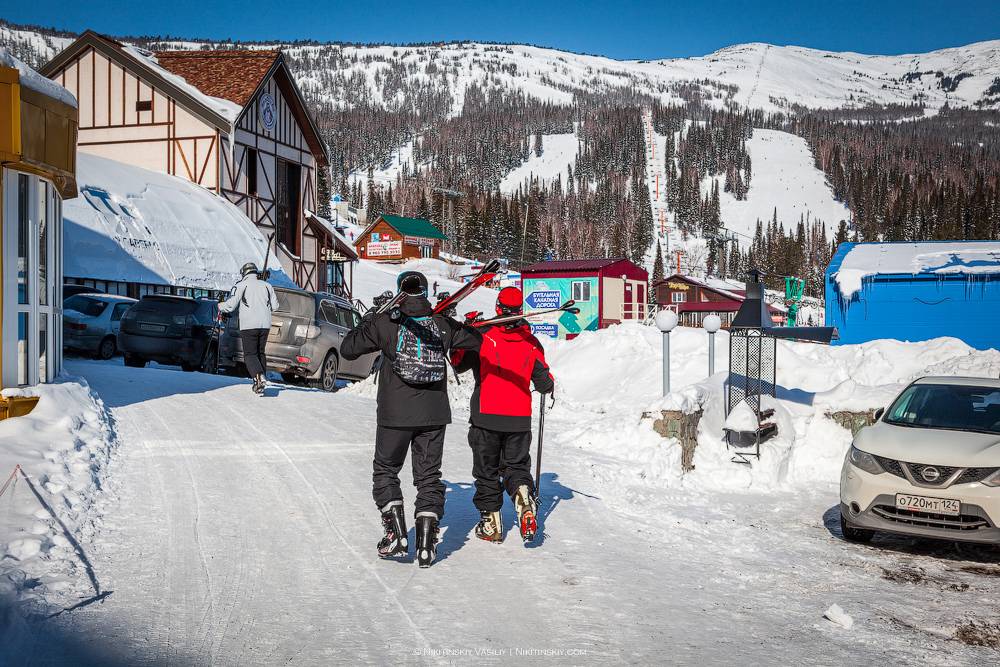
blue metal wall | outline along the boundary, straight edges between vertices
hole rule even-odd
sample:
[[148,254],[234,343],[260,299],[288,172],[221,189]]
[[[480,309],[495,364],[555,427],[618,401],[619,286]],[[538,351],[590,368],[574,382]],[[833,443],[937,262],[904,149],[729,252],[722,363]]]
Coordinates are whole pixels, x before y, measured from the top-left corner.
[[854,344],[879,339],[896,339],[906,341],[920,341],[943,336],[955,337],[978,349],[1000,348],[1000,266],[995,274],[938,276],[934,274],[898,274],[869,276],[864,279],[862,288],[845,303],[832,277],[851,248],[857,244],[845,243],[838,248],[825,274],[825,325],[838,328],[840,337],[834,344]]

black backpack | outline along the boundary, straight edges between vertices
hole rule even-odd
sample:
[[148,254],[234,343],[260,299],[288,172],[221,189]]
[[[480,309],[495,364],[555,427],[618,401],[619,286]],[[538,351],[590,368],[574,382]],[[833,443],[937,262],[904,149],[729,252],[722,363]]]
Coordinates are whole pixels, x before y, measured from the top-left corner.
[[399,325],[396,355],[393,361],[393,371],[404,381],[410,384],[429,384],[441,381],[446,375],[446,364],[444,342],[441,330],[437,322],[432,316],[416,317],[403,316]]

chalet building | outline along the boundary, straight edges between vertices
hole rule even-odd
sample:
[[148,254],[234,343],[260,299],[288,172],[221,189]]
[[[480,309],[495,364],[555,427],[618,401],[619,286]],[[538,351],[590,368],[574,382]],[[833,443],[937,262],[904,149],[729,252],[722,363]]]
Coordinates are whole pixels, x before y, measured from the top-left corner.
[[359,234],[354,243],[361,258],[388,261],[395,261],[416,258],[439,258],[441,244],[447,237],[431,223],[426,220],[385,214],[378,217]]
[[[677,312],[682,326],[700,327],[705,317],[712,314],[719,315],[724,329],[729,327],[745,298],[745,287],[742,283],[714,278],[697,278],[681,274],[674,274],[653,284],[656,302],[659,308],[674,308]],[[769,304],[769,309],[776,322],[782,322],[785,314],[783,310]]]
[[328,153],[281,52],[269,50],[147,52],[88,31],[42,68],[42,73],[67,88],[80,102],[79,147],[80,151],[187,179],[233,202],[267,236],[275,234],[276,255],[289,278],[306,289],[324,290],[327,271],[322,258],[335,244],[329,231],[304,213],[317,210],[317,169],[328,165]]

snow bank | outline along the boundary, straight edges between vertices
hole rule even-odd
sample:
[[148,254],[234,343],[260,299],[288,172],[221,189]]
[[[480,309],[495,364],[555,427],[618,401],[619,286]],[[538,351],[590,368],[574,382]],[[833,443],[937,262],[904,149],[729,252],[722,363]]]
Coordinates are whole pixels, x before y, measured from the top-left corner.
[[74,108],[78,107],[77,100],[68,90],[51,80],[39,74],[26,64],[12,55],[8,49],[0,47],[0,65],[16,69],[19,73],[19,81],[20,85],[62,102]]
[[[234,205],[202,187],[183,179],[80,152],[77,177],[80,195],[64,202],[65,276],[168,285],[228,291],[238,279],[240,267],[247,261],[263,262],[267,242],[255,225]],[[270,265],[273,284],[294,286],[272,251]]]
[[[4,396],[17,395],[40,396],[39,403],[29,415],[0,421],[0,486],[19,464],[32,483],[17,475],[3,497],[0,515],[0,610],[15,607],[26,615],[45,615],[95,595],[95,591],[73,541],[82,540],[94,532],[100,513],[98,500],[106,465],[112,452],[113,432],[103,405],[82,379],[65,379],[61,382],[20,390],[4,390]],[[0,612],[0,637],[5,629],[2,620],[11,620]]]
[[943,242],[910,242],[857,244],[847,252],[833,278],[843,298],[848,300],[861,289],[864,278],[876,275],[907,274],[914,275],[924,273],[942,275],[962,274],[969,275],[1000,274],[1000,241],[947,241]]
[[[551,416],[577,424],[571,429],[550,432],[557,446],[578,448],[632,462],[631,466],[594,467],[594,475],[623,476],[634,481],[706,491],[747,489],[765,491],[835,485],[852,434],[826,415],[842,410],[863,411],[887,405],[906,384],[923,375],[966,375],[990,377],[1000,376],[1000,350],[978,351],[951,337],[917,343],[882,340],[861,345],[827,346],[778,341],[777,397],[762,399],[763,408],[773,408],[779,435],[763,444],[761,460],[748,467],[733,463],[722,436],[726,418],[723,399],[728,366],[728,332],[717,334],[716,374],[707,378],[708,337],[703,330],[681,327],[671,334],[671,374],[673,393],[661,398],[661,333],[652,327],[631,323],[583,334],[573,341],[543,340],[556,382],[557,402]],[[653,431],[651,419],[641,419],[643,413],[658,415],[660,410],[702,411],[693,471],[683,475],[680,464],[681,450],[677,440],[666,440]]]

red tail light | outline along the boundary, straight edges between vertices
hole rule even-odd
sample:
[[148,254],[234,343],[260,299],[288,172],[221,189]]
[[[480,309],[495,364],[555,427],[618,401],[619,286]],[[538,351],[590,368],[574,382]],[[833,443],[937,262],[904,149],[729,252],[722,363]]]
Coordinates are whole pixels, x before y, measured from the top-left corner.
[[301,364],[308,364],[311,360],[309,357],[301,356],[296,356],[296,361]]

